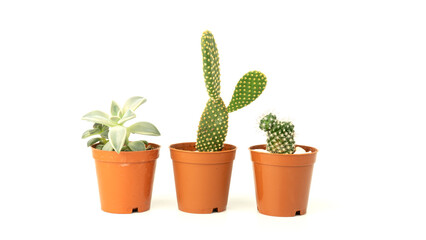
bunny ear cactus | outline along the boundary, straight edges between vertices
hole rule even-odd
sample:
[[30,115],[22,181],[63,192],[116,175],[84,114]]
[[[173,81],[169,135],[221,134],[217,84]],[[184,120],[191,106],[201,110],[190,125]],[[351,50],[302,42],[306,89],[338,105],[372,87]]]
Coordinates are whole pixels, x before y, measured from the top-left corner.
[[281,121],[277,120],[277,117],[273,114],[268,114],[262,118],[259,125],[260,129],[267,133],[267,145],[266,150],[272,153],[289,154],[293,154],[295,151],[294,128],[294,125],[290,122]]
[[236,87],[230,104],[226,107],[220,95],[220,76],[219,57],[218,52],[214,38],[210,31],[204,31],[201,42],[203,59],[203,69],[206,87],[209,97],[209,99],[201,117],[199,124],[197,135],[196,149],[201,152],[212,152],[222,150],[228,129],[228,113],[235,111],[244,107],[252,102],[262,93],[266,86],[266,78],[264,74],[258,71],[250,71],[241,78]]

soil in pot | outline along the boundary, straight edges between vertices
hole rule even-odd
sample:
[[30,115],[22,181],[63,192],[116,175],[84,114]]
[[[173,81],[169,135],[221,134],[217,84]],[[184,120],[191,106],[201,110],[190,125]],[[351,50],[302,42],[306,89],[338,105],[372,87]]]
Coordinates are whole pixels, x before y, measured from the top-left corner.
[[145,151],[129,152],[122,151],[119,155],[114,151],[104,151],[92,148],[92,153],[96,163],[96,167],[101,205],[102,211],[113,213],[129,213],[146,211],[150,209],[151,200],[156,161],[159,156],[159,152],[160,146],[155,144],[150,144],[154,149]]
[[225,144],[224,149],[218,152],[196,152],[195,146],[195,142],[183,143],[174,144],[170,146],[171,157],[173,161],[173,165],[175,180],[177,198],[179,210],[190,213],[206,213],[221,212],[226,210],[233,162],[236,151],[236,147],[229,144]]
[[288,217],[306,214],[313,168],[318,150],[312,147],[297,145],[302,148],[308,153],[296,154],[275,154],[267,152],[257,151],[255,149],[266,149],[266,145],[257,145],[250,148],[253,165],[255,181],[257,206],[260,213],[267,215]]

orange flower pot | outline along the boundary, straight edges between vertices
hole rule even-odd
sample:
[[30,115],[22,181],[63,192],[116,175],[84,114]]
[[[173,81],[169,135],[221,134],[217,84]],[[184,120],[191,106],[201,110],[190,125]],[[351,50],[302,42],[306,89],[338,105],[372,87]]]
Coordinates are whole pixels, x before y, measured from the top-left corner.
[[96,167],[101,205],[102,211],[113,213],[129,213],[146,211],[150,209],[152,191],[156,160],[159,156],[159,152],[160,146],[155,144],[149,144],[155,148],[153,150],[130,152],[121,152],[118,154],[114,151],[104,151],[96,149],[92,147],[92,152],[96,163]]
[[190,213],[203,213],[222,212],[226,209],[233,163],[236,151],[236,147],[229,144],[225,144],[224,149],[218,152],[195,152],[195,142],[189,143],[180,143],[171,145],[170,150],[173,163],[177,198],[179,210]]
[[255,151],[255,149],[266,149],[266,145],[257,145],[250,148],[254,172],[256,193],[257,207],[259,212],[266,215],[275,216],[288,217],[298,215],[305,215],[307,208],[311,179],[316,155],[318,150],[312,147],[296,145],[311,153],[297,154],[276,154],[272,153]]

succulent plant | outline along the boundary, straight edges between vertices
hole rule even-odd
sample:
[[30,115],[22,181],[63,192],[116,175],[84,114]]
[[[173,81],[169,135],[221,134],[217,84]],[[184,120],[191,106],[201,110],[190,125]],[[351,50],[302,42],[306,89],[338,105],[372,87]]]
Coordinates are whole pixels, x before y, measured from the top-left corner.
[[93,111],[86,114],[81,119],[94,122],[93,128],[84,132],[82,136],[83,139],[91,136],[99,135],[99,136],[91,139],[87,142],[87,146],[93,146],[100,150],[111,151],[115,150],[118,154],[121,151],[142,151],[151,149],[147,141],[142,140],[138,141],[129,141],[129,134],[137,134],[154,136],[158,136],[161,134],[154,125],[148,122],[138,122],[126,128],[123,124],[128,121],[136,117],[135,110],[147,100],[145,98],[136,96],[136,97],[129,98],[121,109],[115,101],[112,101],[111,108],[111,116],[101,111]]
[[294,125],[290,122],[281,121],[277,120],[277,118],[274,114],[270,113],[262,118],[259,125],[260,129],[261,129],[267,133],[267,145],[266,150],[272,153],[289,154],[293,154],[295,151],[294,128]]
[[239,81],[234,91],[230,104],[226,107],[220,95],[220,77],[219,56],[214,37],[210,31],[204,31],[201,42],[203,59],[203,68],[205,83],[209,97],[208,101],[200,120],[197,135],[196,149],[201,152],[210,152],[222,150],[228,129],[228,114],[244,107],[252,102],[262,93],[266,86],[266,78],[264,74],[258,71],[251,71],[245,74]]

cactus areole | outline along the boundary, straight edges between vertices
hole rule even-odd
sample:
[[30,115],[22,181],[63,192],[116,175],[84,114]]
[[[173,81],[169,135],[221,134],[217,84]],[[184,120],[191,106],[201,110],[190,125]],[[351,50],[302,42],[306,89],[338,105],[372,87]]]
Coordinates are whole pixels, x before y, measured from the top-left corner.
[[219,56],[214,37],[210,31],[205,31],[202,36],[201,44],[203,60],[203,69],[206,88],[209,96],[209,99],[201,117],[199,124],[197,135],[196,149],[201,152],[213,152],[222,150],[228,129],[228,114],[244,107],[252,102],[262,93],[266,86],[267,81],[265,75],[258,71],[251,71],[245,74],[239,81],[234,91],[231,101],[227,107],[220,96],[220,77]]

